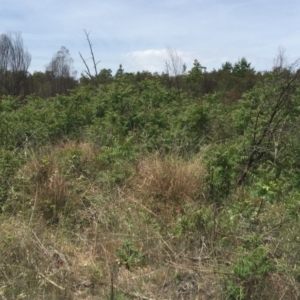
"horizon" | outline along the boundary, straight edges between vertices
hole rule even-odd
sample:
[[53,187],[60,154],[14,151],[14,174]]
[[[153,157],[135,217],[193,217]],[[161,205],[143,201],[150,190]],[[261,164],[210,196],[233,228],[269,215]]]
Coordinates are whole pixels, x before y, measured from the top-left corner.
[[25,0],[18,4],[16,0],[0,0],[3,8],[0,13],[0,23],[1,33],[12,32],[21,32],[24,44],[32,57],[29,72],[39,71],[44,72],[47,65],[63,45],[68,49],[74,61],[74,68],[79,76],[86,69],[78,53],[80,52],[86,60],[90,57],[89,48],[83,29],[89,32],[96,60],[100,60],[99,69],[111,69],[114,74],[121,63],[126,72],[148,71],[162,73],[167,59],[166,47],[172,47],[187,66],[187,70],[191,69],[196,58],[208,71],[220,68],[225,61],[233,63],[244,57],[256,71],[265,71],[271,69],[279,47],[286,49],[287,58],[291,62],[299,58],[300,43],[299,39],[300,25],[298,21],[300,10],[300,3],[295,0],[288,0],[283,3],[275,3],[270,0],[239,1],[235,0],[226,1],[218,0],[172,0],[152,1],[134,0],[130,1],[112,0],[108,3],[88,0],[83,3],[79,0],[59,2],[47,0],[38,3],[32,0]]

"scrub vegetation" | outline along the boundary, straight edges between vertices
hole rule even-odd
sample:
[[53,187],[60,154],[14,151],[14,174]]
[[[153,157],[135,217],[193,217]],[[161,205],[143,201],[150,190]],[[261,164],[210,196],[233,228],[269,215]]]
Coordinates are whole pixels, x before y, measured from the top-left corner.
[[[45,72],[17,76],[22,70],[1,67],[0,136],[0,299],[7,299],[211,299],[300,299],[300,238],[299,234],[300,192],[300,142],[298,129],[300,125],[300,74],[298,62],[288,64],[280,51],[273,70],[258,73],[244,57],[235,63],[226,62],[220,69],[209,72],[196,60],[193,67],[188,71],[174,50],[169,49],[170,60],[166,63],[166,72],[157,75],[149,72],[126,73],[121,66],[114,76],[111,70],[103,69],[94,75],[90,70],[77,81],[70,71],[72,61],[65,47],[52,60]],[[8,40],[21,38],[15,35],[5,36],[0,37],[0,49],[12,49]],[[70,68],[59,68],[60,63]]]

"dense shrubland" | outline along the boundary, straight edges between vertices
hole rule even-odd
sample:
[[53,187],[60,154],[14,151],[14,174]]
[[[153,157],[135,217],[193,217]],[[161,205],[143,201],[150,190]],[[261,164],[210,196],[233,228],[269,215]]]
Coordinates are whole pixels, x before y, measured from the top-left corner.
[[4,299],[298,299],[300,294],[299,235],[298,228],[300,205],[299,196],[300,172],[299,157],[300,141],[298,136],[300,97],[300,75],[297,64],[289,66],[279,65],[271,71],[262,74],[255,71],[246,60],[242,59],[235,64],[226,63],[217,71],[205,72],[197,60],[190,71],[174,76],[144,72],[131,74],[121,71],[113,76],[109,70],[100,70],[97,80],[85,77],[71,91],[47,97],[43,94],[31,93],[25,97],[3,94],[0,101],[0,202],[1,206],[0,267],[0,296]]

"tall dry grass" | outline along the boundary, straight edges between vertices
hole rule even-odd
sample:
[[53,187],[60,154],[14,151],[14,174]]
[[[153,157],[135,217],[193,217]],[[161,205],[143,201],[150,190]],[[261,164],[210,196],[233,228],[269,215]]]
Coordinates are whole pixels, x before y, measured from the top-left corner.
[[186,161],[177,157],[171,156],[161,157],[158,155],[154,155],[142,160],[138,163],[136,174],[130,179],[129,184],[132,195],[145,205],[152,209],[154,213],[162,216],[166,219],[177,213],[184,213],[184,208],[187,203],[204,203],[205,199],[204,188],[206,172],[200,158],[192,160]]

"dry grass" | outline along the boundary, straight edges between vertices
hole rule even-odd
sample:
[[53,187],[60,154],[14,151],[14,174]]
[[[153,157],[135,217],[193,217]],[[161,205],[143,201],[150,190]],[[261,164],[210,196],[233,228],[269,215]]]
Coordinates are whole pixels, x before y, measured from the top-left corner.
[[172,216],[179,213],[184,214],[184,205],[191,202],[204,202],[205,198],[204,191],[204,180],[206,173],[200,159],[185,161],[175,157],[160,157],[156,155],[140,161],[138,165],[136,175],[131,179],[129,184],[132,195],[145,205],[150,208],[154,214],[163,216],[166,221],[169,216],[172,220]]
[[[15,207],[13,215],[8,209],[1,217],[0,228],[0,299],[111,299],[113,289],[114,300],[129,299],[224,299],[230,297],[224,285],[224,276],[230,278],[238,247],[242,247],[248,230],[247,212],[240,211],[242,202],[226,207],[222,211],[214,210],[212,204],[207,203],[204,193],[205,170],[200,159],[185,161],[173,156],[167,157],[152,156],[137,163],[136,172],[125,184],[103,189],[97,178],[97,172],[102,172],[101,165],[93,165],[93,160],[98,163],[96,157],[102,153],[88,144],[69,142],[32,154],[16,177],[16,188],[10,205]],[[266,299],[299,299],[299,284],[290,276],[274,271],[264,278],[266,287],[260,290]],[[297,258],[297,247],[285,246],[275,238],[275,231],[265,225],[262,230],[269,231],[266,247],[275,258],[279,250],[286,253],[286,248],[293,250],[292,254]],[[271,224],[275,229],[283,208],[275,215],[268,212],[277,210],[265,205],[256,221]],[[286,236],[290,234],[288,226]]]
[[31,208],[31,214],[42,213],[45,219],[52,222],[57,223],[60,214],[68,214],[70,210],[71,200],[76,206],[72,191],[66,179],[62,174],[56,158],[50,153],[44,154],[40,156],[32,156],[28,161],[28,162],[18,174],[17,182],[15,183],[21,187],[20,192],[15,200],[11,205],[14,210],[20,210],[25,211]]
[[42,214],[46,220],[53,224],[58,222],[63,215],[66,218],[77,210],[81,209],[83,205],[82,198],[91,183],[91,179],[101,166],[97,162],[96,158],[98,154],[97,150],[89,144],[85,143],[80,143],[69,142],[53,147],[47,147],[35,152],[27,154],[27,163],[19,170],[14,183],[16,187],[13,191],[12,200],[8,210],[18,212],[30,212],[31,215]]
[[168,203],[176,204],[191,200],[199,199],[199,197],[203,195],[203,181],[205,174],[203,166],[200,161],[184,161],[174,157],[169,157],[161,158],[154,156],[139,162],[136,181],[136,188],[139,192],[155,198],[156,200]]
[[0,228],[1,232],[0,247],[1,262],[0,267],[1,271],[0,280],[0,288],[2,299],[47,299],[42,295],[51,294],[57,299],[64,297],[71,300],[70,294],[69,285],[65,285],[65,281],[72,281],[72,275],[69,271],[69,264],[63,252],[55,246],[51,246],[51,239],[44,230],[44,226],[42,222],[35,224],[36,228],[29,226],[27,222],[18,218],[12,218],[1,223]]

